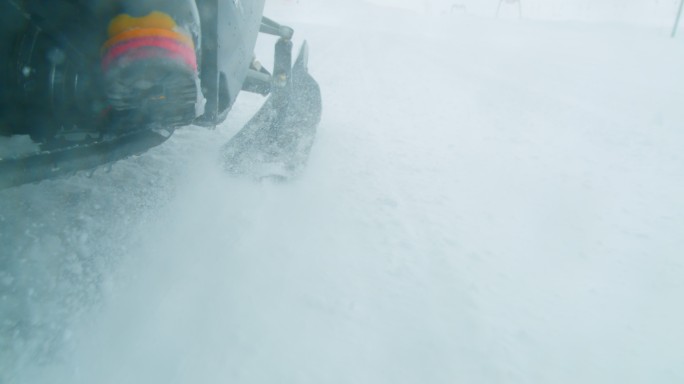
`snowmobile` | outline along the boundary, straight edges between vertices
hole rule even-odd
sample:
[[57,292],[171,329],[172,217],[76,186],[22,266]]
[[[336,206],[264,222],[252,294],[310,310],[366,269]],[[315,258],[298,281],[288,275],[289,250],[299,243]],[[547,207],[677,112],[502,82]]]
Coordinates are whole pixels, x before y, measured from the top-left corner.
[[[264,0],[0,0],[0,138],[12,151],[0,153],[0,189],[38,181],[98,167],[145,151],[164,142],[179,127],[190,125],[214,127],[224,121],[240,92],[253,92],[269,97],[259,111],[223,148],[222,157],[225,168],[229,173],[257,178],[289,179],[300,172],[309,154],[321,115],[321,95],[319,85],[308,72],[308,47],[305,41],[293,63],[293,29],[263,16]],[[276,36],[273,70],[268,72],[254,58],[254,48],[259,33]]]

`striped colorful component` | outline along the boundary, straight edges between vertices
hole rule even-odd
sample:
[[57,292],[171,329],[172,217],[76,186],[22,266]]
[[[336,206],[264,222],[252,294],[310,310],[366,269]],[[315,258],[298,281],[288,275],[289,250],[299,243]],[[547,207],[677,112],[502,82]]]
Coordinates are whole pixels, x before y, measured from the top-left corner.
[[105,72],[116,62],[121,59],[129,61],[153,58],[168,58],[180,61],[193,70],[197,72],[197,63],[193,40],[179,28],[170,16],[162,12],[154,11],[146,16],[138,18],[123,14],[116,17],[111,21],[108,30],[109,39],[103,44],[102,68]]

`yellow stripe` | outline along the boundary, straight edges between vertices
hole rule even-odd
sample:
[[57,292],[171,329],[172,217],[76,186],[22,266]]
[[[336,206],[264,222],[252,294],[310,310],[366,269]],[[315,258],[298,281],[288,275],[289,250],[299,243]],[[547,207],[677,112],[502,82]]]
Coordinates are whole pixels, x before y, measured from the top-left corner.
[[108,29],[108,34],[110,38],[128,30],[139,28],[148,28],[172,30],[176,27],[176,24],[172,17],[165,13],[154,11],[145,16],[137,18],[126,14],[121,14],[115,17],[110,23]]

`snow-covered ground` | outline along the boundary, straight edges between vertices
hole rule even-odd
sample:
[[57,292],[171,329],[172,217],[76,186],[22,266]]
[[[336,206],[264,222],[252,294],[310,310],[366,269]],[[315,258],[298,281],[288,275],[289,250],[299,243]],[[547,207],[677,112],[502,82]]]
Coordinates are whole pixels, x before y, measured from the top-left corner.
[[[227,177],[217,163],[219,148],[258,108],[262,98],[243,94],[225,125],[214,131],[191,127],[180,131],[163,146],[93,173],[0,191],[0,383],[684,383],[684,74],[684,41],[668,39],[668,29],[598,23],[501,20],[458,14],[413,13],[352,0],[326,3],[273,1],[268,7],[270,17],[289,21],[311,43],[311,69],[323,89],[324,113],[308,169],[301,178],[288,185],[256,184]],[[260,57],[268,63],[272,40],[259,45]]]

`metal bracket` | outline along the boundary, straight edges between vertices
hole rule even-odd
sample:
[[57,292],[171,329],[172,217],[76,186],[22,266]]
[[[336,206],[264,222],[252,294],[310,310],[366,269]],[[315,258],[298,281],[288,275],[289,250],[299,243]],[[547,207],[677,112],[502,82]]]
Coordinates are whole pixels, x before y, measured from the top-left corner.
[[294,33],[293,29],[289,27],[281,25],[274,21],[266,17],[262,17],[260,28],[260,32],[263,33],[291,40]]

